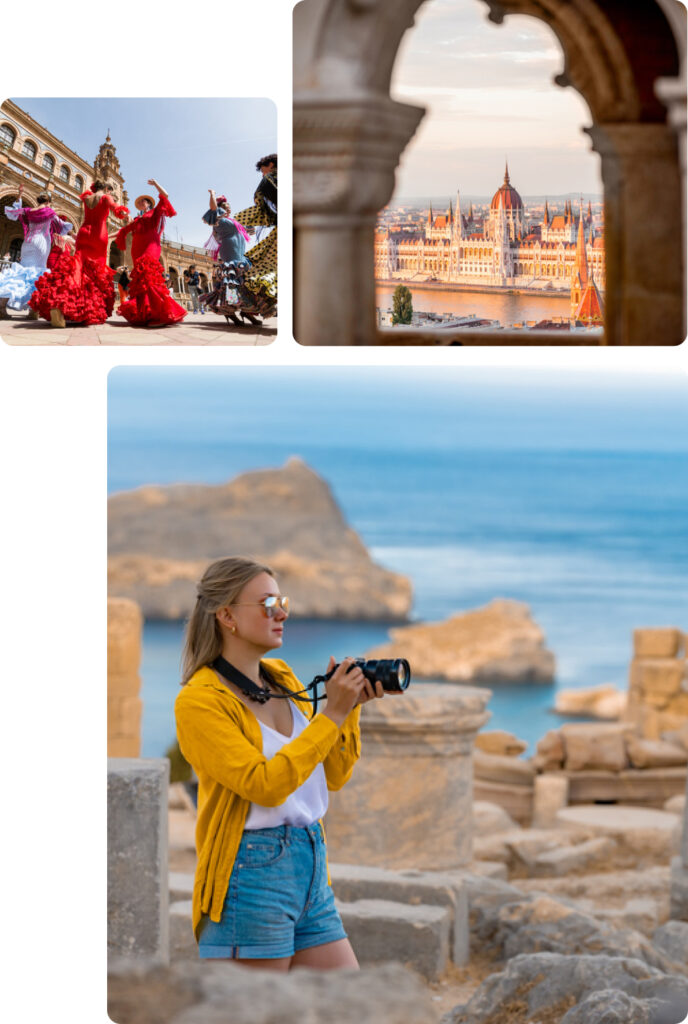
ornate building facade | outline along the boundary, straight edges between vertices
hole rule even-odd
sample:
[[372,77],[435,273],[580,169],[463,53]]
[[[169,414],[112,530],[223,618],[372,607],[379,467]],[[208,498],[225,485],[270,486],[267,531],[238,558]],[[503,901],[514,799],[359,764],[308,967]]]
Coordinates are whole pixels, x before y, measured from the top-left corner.
[[[23,238],[23,228],[3,215],[3,208],[17,201],[19,184],[24,184],[23,203],[36,207],[38,195],[45,191],[51,198],[51,205],[60,217],[73,223],[78,230],[83,220],[83,208],[79,196],[96,176],[113,187],[116,202],[129,206],[129,201],[115,147],[108,132],[92,164],[71,149],[12,101],[8,100],[0,104],[0,259],[18,260]],[[161,261],[170,278],[177,300],[190,305],[182,272],[194,263],[200,273],[202,285],[207,287],[211,282],[213,262],[205,249],[163,239]],[[130,233],[126,253],[114,246],[114,237],[122,222],[112,218],[107,222],[110,239],[108,262],[111,267],[132,266]]]
[[584,247],[588,270],[598,289],[604,289],[605,271],[604,239],[595,222],[590,204],[585,212],[582,203],[578,212],[568,200],[563,214],[551,215],[546,202],[541,223],[528,223],[522,198],[511,183],[507,165],[503,182],[492,198],[488,214],[481,223],[475,216],[471,205],[466,215],[462,213],[459,192],[453,209],[451,201],[445,214],[436,217],[431,209],[422,228],[411,232],[392,228],[375,232],[375,270],[377,280],[406,280],[413,278],[460,284],[502,287],[569,290],[577,271],[577,256],[581,243]]

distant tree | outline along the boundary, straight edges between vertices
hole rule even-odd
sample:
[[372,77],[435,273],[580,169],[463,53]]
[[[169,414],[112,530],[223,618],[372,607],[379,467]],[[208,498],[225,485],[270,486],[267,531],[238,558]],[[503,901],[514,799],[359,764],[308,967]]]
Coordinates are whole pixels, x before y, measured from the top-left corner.
[[410,324],[412,320],[413,311],[411,291],[405,285],[400,285],[396,287],[393,296],[393,307],[392,324]]

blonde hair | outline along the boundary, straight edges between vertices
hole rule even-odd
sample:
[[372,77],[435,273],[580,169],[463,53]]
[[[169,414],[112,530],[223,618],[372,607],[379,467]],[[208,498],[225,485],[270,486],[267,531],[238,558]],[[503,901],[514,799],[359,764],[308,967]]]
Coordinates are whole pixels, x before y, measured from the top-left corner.
[[247,558],[229,557],[214,562],[206,569],[197,587],[197,599],[187,625],[184,649],[182,659],[182,685],[186,684],[198,669],[211,663],[222,653],[223,638],[220,626],[216,618],[216,612],[225,606],[235,603],[244,587],[254,578],[262,573],[275,576],[270,568]]

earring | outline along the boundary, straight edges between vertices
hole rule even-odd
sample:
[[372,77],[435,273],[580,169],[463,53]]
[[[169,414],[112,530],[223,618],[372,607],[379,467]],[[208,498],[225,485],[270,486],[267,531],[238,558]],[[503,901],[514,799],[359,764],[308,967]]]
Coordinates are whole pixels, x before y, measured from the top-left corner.
[[236,628],[237,627],[233,626],[231,628],[231,633],[234,634],[236,633]]

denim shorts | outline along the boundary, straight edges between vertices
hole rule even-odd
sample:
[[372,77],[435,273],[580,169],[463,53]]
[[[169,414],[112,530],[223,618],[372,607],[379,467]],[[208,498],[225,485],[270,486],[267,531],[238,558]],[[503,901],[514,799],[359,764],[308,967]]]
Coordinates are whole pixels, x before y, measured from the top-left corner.
[[340,916],[335,907],[333,891],[327,880],[326,852],[321,826],[317,823],[308,827],[283,826],[244,831],[231,875],[220,922],[216,923],[205,915],[200,926],[199,953],[201,958],[261,959],[290,957],[297,951],[346,938]]

